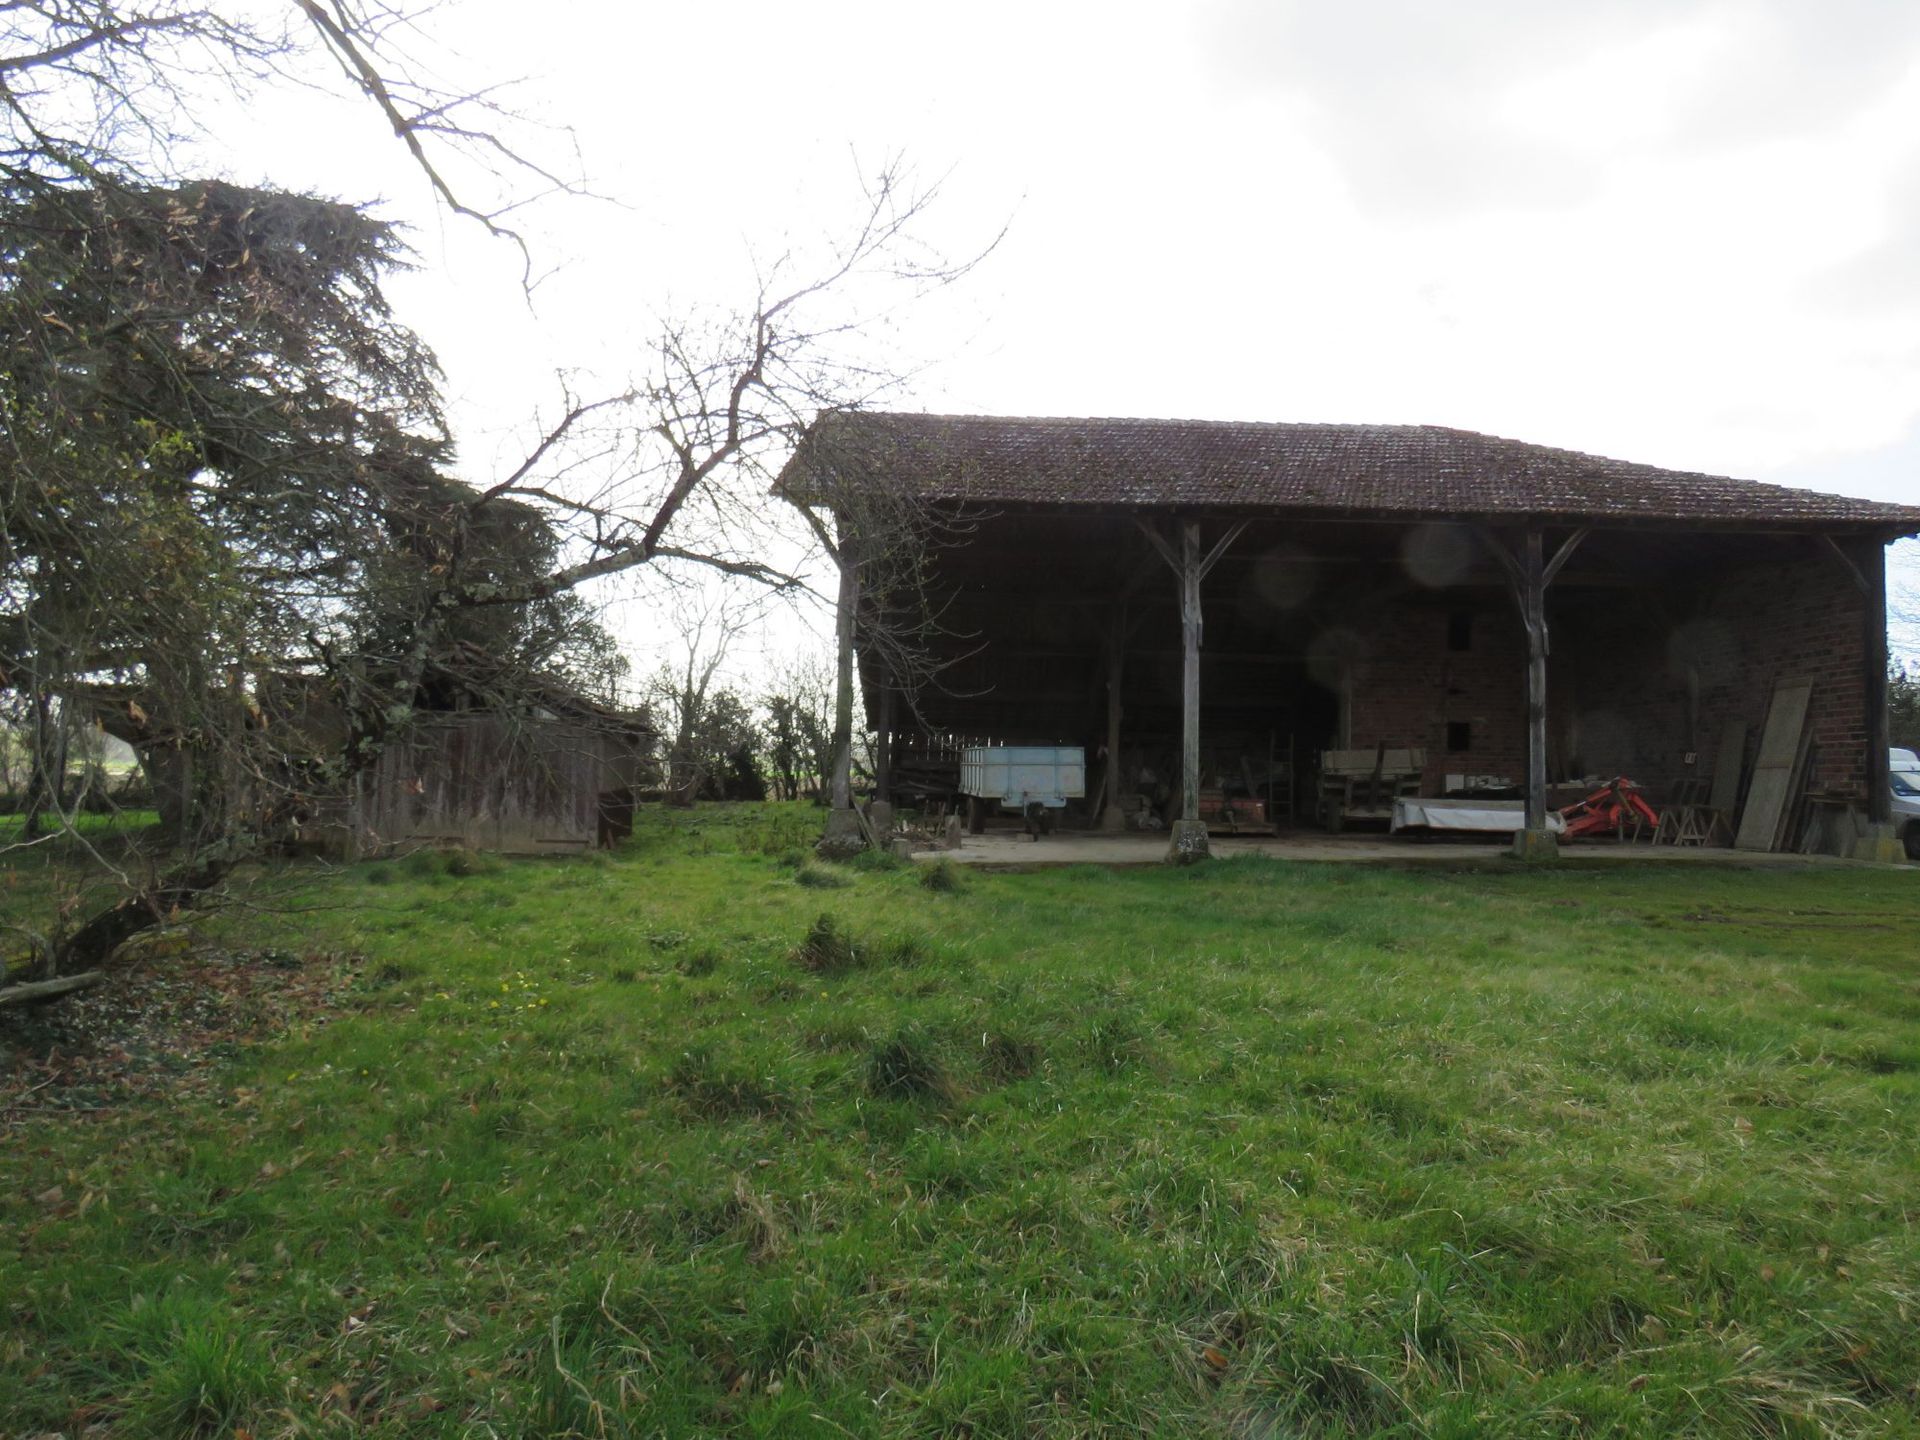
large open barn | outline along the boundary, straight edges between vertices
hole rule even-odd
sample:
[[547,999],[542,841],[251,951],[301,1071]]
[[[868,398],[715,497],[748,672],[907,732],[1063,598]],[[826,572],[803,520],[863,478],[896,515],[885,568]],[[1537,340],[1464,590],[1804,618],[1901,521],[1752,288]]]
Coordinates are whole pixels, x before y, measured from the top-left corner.
[[[1887,838],[1884,545],[1920,528],[1920,510],[1642,465],[1432,426],[1267,424],[863,414],[823,419],[785,478],[787,491],[833,503],[850,533],[916,504],[928,546],[922,590],[937,625],[914,638],[931,665],[905,676],[870,595],[855,631],[884,796],[941,795],[963,744],[1077,744],[1087,751],[1089,797],[1069,818],[1110,827],[1208,817],[1279,825],[1328,824],[1381,811],[1382,788],[1419,796],[1506,796],[1533,830],[1599,779],[1630,776],[1658,803],[1714,800],[1716,774],[1744,796],[1758,772],[1783,806],[1835,822],[1809,842],[1845,849]],[[1804,723],[1786,771],[1761,751],[1766,720],[1781,687],[1804,691]],[[1728,807],[1710,841],[1731,842],[1738,808]]]

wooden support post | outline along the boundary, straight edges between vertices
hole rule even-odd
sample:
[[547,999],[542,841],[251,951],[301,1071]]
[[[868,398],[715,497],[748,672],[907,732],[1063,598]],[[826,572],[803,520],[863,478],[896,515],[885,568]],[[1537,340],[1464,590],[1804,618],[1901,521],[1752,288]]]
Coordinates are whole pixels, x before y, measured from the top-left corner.
[[1515,837],[1515,853],[1523,858],[1550,858],[1557,848],[1546,826],[1546,664],[1550,648],[1545,601],[1548,587],[1589,532],[1586,528],[1577,529],[1564,540],[1549,560],[1545,555],[1543,533],[1538,525],[1530,525],[1525,532],[1520,554],[1516,557],[1498,536],[1483,530],[1480,536],[1505,567],[1526,634],[1528,655],[1526,682],[1527,751],[1523,831]]
[[1885,543],[1876,536],[1862,542],[1858,561],[1863,584],[1863,675],[1866,715],[1865,779],[1867,788],[1867,819],[1873,827],[1888,827],[1885,833],[1890,839],[1893,820],[1889,746],[1888,683],[1888,643],[1886,614]]
[[1168,859],[1175,863],[1191,863],[1210,854],[1205,824],[1199,818],[1200,748],[1200,686],[1199,653],[1202,640],[1201,584],[1207,574],[1246,527],[1246,521],[1233,524],[1203,556],[1200,546],[1200,522],[1183,520],[1178,552],[1145,521],[1139,526],[1172,569],[1179,581],[1183,650],[1181,790],[1181,815],[1173,826]]
[[1183,660],[1182,687],[1181,820],[1197,822],[1199,818],[1200,755],[1200,648],[1202,636],[1200,527],[1198,521],[1186,521],[1182,526],[1179,578]]
[[1853,580],[1862,597],[1862,668],[1865,744],[1863,772],[1866,791],[1867,834],[1856,842],[1853,858],[1897,862],[1906,854],[1893,824],[1889,745],[1888,670],[1884,539],[1873,535],[1862,539],[1852,548],[1825,534],[1820,538]]
[[1521,563],[1522,576],[1520,600],[1528,648],[1526,691],[1527,717],[1527,768],[1525,802],[1525,826],[1528,832],[1543,832],[1546,827],[1546,668],[1548,639],[1545,612],[1545,579],[1542,535],[1538,528],[1528,528]]
[[1107,729],[1106,737],[1107,757],[1102,818],[1102,829],[1115,832],[1125,829],[1125,819],[1120,809],[1120,754],[1125,647],[1127,636],[1125,603],[1115,613],[1109,639]]

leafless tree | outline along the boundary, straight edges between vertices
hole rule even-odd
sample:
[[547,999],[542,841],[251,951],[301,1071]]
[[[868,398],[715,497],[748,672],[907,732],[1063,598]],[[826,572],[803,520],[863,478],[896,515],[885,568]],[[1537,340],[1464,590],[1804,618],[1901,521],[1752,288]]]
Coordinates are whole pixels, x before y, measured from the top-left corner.
[[[928,248],[919,233],[938,186],[918,186],[897,161],[866,177],[848,230],[768,260],[744,306],[662,325],[643,374],[611,394],[564,393],[518,461],[482,487],[449,480],[431,356],[385,311],[378,271],[400,255],[390,229],[346,205],[180,180],[174,162],[181,141],[203,139],[202,97],[288,79],[321,84],[317,61],[380,111],[444,204],[507,237],[520,194],[478,200],[452,169],[470,163],[490,195],[532,177],[538,190],[566,182],[501,139],[494,92],[436,89],[408,57],[415,13],[378,0],[300,0],[282,24],[237,1],[14,0],[0,4],[0,234],[14,257],[35,256],[37,283],[8,295],[7,443],[0,517],[0,686],[63,705],[83,698],[144,751],[211,757],[188,770],[201,819],[166,865],[125,871],[126,894],[64,936],[57,963],[69,969],[99,961],[134,933],[217,899],[234,868],[281,840],[314,786],[341,786],[406,731],[425,685],[496,616],[508,626],[599,581],[645,569],[693,569],[791,591],[804,577],[766,559],[767,495],[775,468],[816,416],[866,404],[899,379],[867,343],[872,326],[968,272]],[[318,709],[342,718],[291,738],[281,718]],[[85,438],[78,461],[59,443],[62,432]],[[291,422],[281,396],[313,402]]]
[[835,750],[833,737],[836,705],[836,679],[833,666],[816,652],[806,652],[777,666],[758,696],[759,706],[766,716],[767,754],[769,772],[777,799],[793,800],[808,796],[822,798],[832,772]]
[[[548,193],[583,191],[570,135],[536,128],[510,107],[511,85],[491,82],[463,90],[440,82],[418,51],[432,48],[423,31],[447,6],[378,0],[292,0],[282,8],[234,0],[7,0],[0,11],[0,167],[15,183],[136,178],[150,182],[179,181],[195,141],[205,140],[210,108],[226,98],[245,98],[264,85],[294,85],[356,96],[377,113],[443,205],[530,254],[512,218],[525,204]],[[565,159],[546,159],[527,144],[534,135]]]
[[690,806],[708,778],[715,747],[706,741],[715,693],[715,681],[739,639],[761,620],[761,593],[745,595],[725,587],[684,596],[670,608],[668,626],[673,635],[673,653],[656,672],[644,695],[655,726],[669,738],[666,759],[666,790],[674,804]]
[[879,417],[823,414],[806,434],[783,475],[779,489],[804,520],[835,573],[835,701],[830,794],[835,810],[850,807],[857,738],[855,654],[857,647],[874,673],[868,679],[892,692],[903,712],[912,713],[924,688],[938,683],[940,667],[932,640],[945,634],[939,603],[929,585],[931,566],[941,548],[965,542],[980,517],[950,508],[936,508],[899,482],[901,442]]
[[[881,381],[855,341],[877,291],[916,296],[965,270],[928,264],[911,229],[930,199],[889,170],[866,187],[856,226],[809,275],[792,256],[770,267],[751,305],[704,327],[671,327],[661,336],[652,372],[617,396],[570,400],[519,461],[491,485],[471,489],[435,476],[433,439],[370,410],[362,430],[387,442],[329,451],[334,466],[280,494],[270,484],[284,442],[215,447],[216,431],[151,475],[205,491],[205,505],[173,514],[180,544],[211,546],[204,569],[168,570],[181,593],[142,638],[119,710],[172,728],[137,739],[217,755],[194,773],[206,817],[180,861],[139,881],[121,903],[81,924],[62,944],[63,965],[91,964],[138,930],[207,902],[236,867],[285,831],[292,795],[345,782],[405,730],[423,686],[463,633],[490,615],[518,616],[603,578],[644,569],[700,570],[777,589],[798,588],[802,579],[757,557],[774,469],[818,414],[858,402]],[[52,676],[92,674],[113,659],[110,640],[131,610],[112,587],[139,580],[143,552],[131,533],[103,571],[98,555],[27,545],[12,586],[42,638],[26,648],[42,691],[59,693]],[[284,726],[261,723],[263,671],[242,661],[267,641],[279,654],[272,683],[283,688],[307,676],[339,698],[348,720],[290,776],[284,772]],[[481,564],[500,547],[486,537],[527,530],[556,537],[550,565]],[[145,499],[149,471],[128,475],[94,471],[104,515]],[[207,530],[200,520],[208,514],[297,519],[296,530]],[[272,235],[250,241],[240,274],[277,263]],[[317,539],[305,531],[318,497],[340,523]],[[35,533],[35,505],[17,502],[8,512],[20,534]],[[277,239],[311,256],[316,231],[298,226]],[[165,710],[141,698],[160,679],[174,700]],[[39,483],[41,471],[17,463],[15,481]],[[242,792],[265,798],[236,809],[229,801]],[[393,402],[413,405],[409,378]],[[55,572],[68,578],[49,608]],[[238,197],[251,214],[269,202]],[[38,617],[58,616],[57,637]],[[263,596],[287,602],[270,615]]]

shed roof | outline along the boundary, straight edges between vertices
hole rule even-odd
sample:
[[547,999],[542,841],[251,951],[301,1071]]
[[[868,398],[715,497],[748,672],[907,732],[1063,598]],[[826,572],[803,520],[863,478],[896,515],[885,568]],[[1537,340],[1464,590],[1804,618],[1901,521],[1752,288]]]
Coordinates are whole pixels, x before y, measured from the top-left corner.
[[1439,426],[971,416],[873,412],[830,415],[817,422],[780,479],[781,492],[804,497],[816,472],[831,468],[853,483],[899,483],[921,499],[1071,509],[1189,509],[1259,511],[1346,518],[1534,518],[1583,523],[1650,521],[1797,529],[1875,529],[1898,534],[1920,532],[1920,508],[1860,500],[1751,480],[1673,470]]

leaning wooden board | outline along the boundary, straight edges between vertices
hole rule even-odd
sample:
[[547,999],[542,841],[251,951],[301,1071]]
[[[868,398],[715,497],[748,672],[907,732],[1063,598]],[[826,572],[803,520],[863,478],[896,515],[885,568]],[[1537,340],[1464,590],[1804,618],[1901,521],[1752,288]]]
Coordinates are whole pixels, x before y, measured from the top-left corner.
[[1766,851],[1774,848],[1782,817],[1793,796],[1794,771],[1800,759],[1812,688],[1810,680],[1785,680],[1776,684],[1762,733],[1759,750],[1734,846],[1741,850]]
[[1724,725],[1715,762],[1708,805],[1722,815],[1730,817],[1738,802],[1739,784],[1744,764],[1744,755],[1748,725],[1744,718],[1730,718]]

